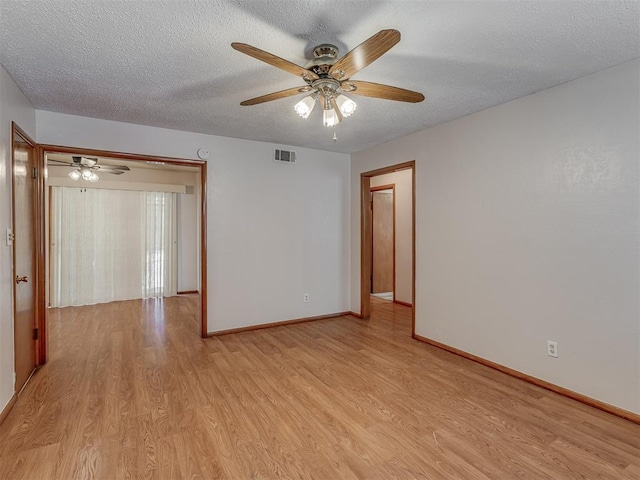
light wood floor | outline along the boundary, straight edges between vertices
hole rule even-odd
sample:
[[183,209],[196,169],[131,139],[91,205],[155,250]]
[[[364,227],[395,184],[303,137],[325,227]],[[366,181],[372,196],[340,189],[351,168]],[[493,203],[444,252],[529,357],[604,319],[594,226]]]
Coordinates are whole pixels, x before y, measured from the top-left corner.
[[50,321],[50,362],[35,375],[0,429],[0,479],[29,479],[221,478],[352,479],[640,479],[640,427],[422,343],[410,339],[410,309],[382,301],[374,302],[374,318],[369,322],[347,317],[229,335],[205,340],[198,338],[194,299],[184,297],[52,310]]

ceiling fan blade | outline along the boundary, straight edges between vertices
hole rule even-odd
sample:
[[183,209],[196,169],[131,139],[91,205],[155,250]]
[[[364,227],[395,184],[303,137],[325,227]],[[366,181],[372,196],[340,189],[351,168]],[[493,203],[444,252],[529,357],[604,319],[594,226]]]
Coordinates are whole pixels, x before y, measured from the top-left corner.
[[319,76],[311,71],[277,56],[247,44],[234,42],[231,45],[234,49],[264,62],[300,77],[310,80],[315,80]]
[[88,167],[90,168],[97,164],[98,160],[97,158],[92,158],[77,156],[73,156],[72,158],[75,165],[80,166]]
[[284,98],[312,90],[310,87],[296,87],[272,93],[251,99],[241,102],[241,106],[247,106],[254,105],[270,101]]
[[[347,93],[370,97],[399,101],[414,103],[422,102],[425,98],[423,94],[413,91],[387,85],[370,82],[353,80],[355,81],[343,82],[342,89]],[[356,89],[351,89],[352,85]]]
[[124,173],[126,171],[124,170],[115,170],[107,169],[109,170],[101,169],[100,168],[100,172],[103,173],[107,173],[116,175],[120,175]]
[[97,169],[104,172],[115,173],[119,174],[129,170],[131,169],[127,166],[123,166],[117,165],[113,166],[109,165],[97,165]]
[[47,159],[47,165],[56,166],[58,166],[77,167],[77,165],[67,162],[59,160],[53,159]]
[[390,29],[380,31],[353,49],[337,61],[329,70],[330,75],[339,80],[347,79],[374,61],[390,49],[400,41],[400,31]]

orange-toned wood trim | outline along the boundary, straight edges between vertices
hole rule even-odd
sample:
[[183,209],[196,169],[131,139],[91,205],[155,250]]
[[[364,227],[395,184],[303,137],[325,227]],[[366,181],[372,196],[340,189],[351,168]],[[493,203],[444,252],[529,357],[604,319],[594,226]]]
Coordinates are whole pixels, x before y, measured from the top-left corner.
[[401,301],[394,298],[393,303],[395,303],[404,306],[408,307],[412,307],[412,304],[407,302]]
[[351,310],[348,314],[355,317],[359,319],[363,319],[363,316],[360,314],[356,312],[352,311]]
[[308,317],[283,321],[255,325],[230,329],[211,332],[206,336],[211,337],[244,332],[289,325],[295,324],[341,317],[348,315],[352,315],[352,312],[346,311],[318,316]]
[[640,415],[609,404],[568,389],[540,379],[475,355],[414,333],[413,338],[420,341],[478,363],[494,369],[509,375],[561,395],[589,406],[628,420],[640,425]]
[[371,177],[382,175],[408,169],[412,169],[412,292],[412,335],[415,335],[415,306],[416,302],[415,283],[416,259],[416,179],[415,160],[410,161],[361,173],[361,278],[361,288],[360,292],[361,302],[361,314],[364,319],[369,318],[371,311],[370,295],[371,287],[370,283],[371,279],[371,258],[370,253],[366,249],[369,248],[372,234],[370,212],[368,201],[371,190],[370,181]]
[[395,188],[395,184],[387,184],[389,185],[384,185],[372,187],[370,187],[370,191],[373,192],[377,191],[393,189]]
[[415,167],[415,160],[402,163],[365,172],[361,173],[361,176],[368,177],[378,176],[403,170],[409,169]]
[[178,295],[196,294],[200,292],[197,290],[188,290],[184,291],[176,291],[177,295]]
[[201,223],[200,232],[201,236],[200,245],[200,266],[201,271],[200,286],[201,327],[201,337],[206,339],[208,332],[207,275],[207,163],[203,161],[200,165],[201,185]]
[[393,238],[392,240],[393,244],[392,248],[393,262],[393,272],[392,283],[393,287],[392,300],[395,301],[396,297],[396,289],[397,291],[396,282],[396,268],[397,264],[396,259],[397,255],[396,246],[396,233],[397,229],[396,218],[396,206],[397,206],[395,185],[394,183],[393,192],[392,205],[393,213],[392,217],[393,227]]
[[[48,243],[46,247],[48,251],[48,259],[49,259],[47,271],[50,279],[52,268],[52,251],[51,247],[52,239],[52,224],[53,204],[52,206],[53,198],[53,187],[49,186],[48,189],[48,239]],[[49,301],[47,307],[51,307],[51,300],[52,294],[51,281],[49,281],[49,287],[48,291]]]
[[12,124],[12,133],[16,133],[22,137],[30,146],[35,147],[37,146],[36,142],[18,125],[14,122],[12,121],[11,126]]
[[372,257],[372,214],[370,206],[370,177],[365,176],[361,176],[361,290],[360,294],[361,312],[362,318],[366,319],[370,317],[371,313],[370,297],[371,287]]
[[412,176],[412,289],[411,318],[412,324],[411,328],[412,336],[415,336],[416,298],[416,171],[415,160],[411,162]]
[[44,144],[40,146],[42,152],[43,160],[47,153],[63,153],[81,155],[116,158],[126,160],[146,162],[162,162],[167,164],[199,167],[201,179],[201,219],[200,262],[201,267],[200,290],[200,303],[201,327],[200,336],[204,338],[207,337],[207,250],[206,246],[207,232],[207,204],[206,200],[207,196],[207,161],[161,156],[118,152],[85,148]]
[[36,145],[35,153],[38,176],[37,180],[36,205],[36,227],[37,231],[36,250],[36,270],[38,286],[37,291],[37,325],[39,336],[36,342],[36,365],[40,366],[45,364],[47,360],[47,324],[46,320],[48,313],[46,302],[46,276],[47,272],[46,263],[46,224],[45,197],[46,193],[45,186],[45,174],[46,170],[44,162],[44,155],[40,146]]
[[10,412],[17,400],[17,393],[14,393],[7,404],[0,413],[0,426]]
[[80,155],[86,155],[136,161],[153,161],[176,165],[197,166],[206,164],[206,161],[173,157],[167,157],[154,155],[136,154],[78,147],[73,147],[45,144],[39,146],[47,153],[62,153]]

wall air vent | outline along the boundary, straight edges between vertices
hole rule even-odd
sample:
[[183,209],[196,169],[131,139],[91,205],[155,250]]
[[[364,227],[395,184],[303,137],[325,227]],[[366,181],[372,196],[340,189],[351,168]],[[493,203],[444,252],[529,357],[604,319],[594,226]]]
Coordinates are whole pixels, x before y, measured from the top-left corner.
[[274,161],[278,162],[289,163],[295,163],[296,159],[296,154],[294,151],[290,151],[278,149],[275,149],[275,154]]

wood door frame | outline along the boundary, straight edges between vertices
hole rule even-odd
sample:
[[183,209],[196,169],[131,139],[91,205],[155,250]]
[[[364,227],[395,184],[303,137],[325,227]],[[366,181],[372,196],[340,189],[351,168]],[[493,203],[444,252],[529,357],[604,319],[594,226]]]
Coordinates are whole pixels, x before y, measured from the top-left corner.
[[[45,169],[45,156],[50,153],[60,153],[85,156],[107,157],[136,162],[161,162],[166,164],[196,167],[200,168],[200,208],[201,212],[200,225],[200,314],[200,338],[207,338],[207,322],[207,201],[207,161],[197,160],[152,155],[136,154],[94,149],[53,145],[40,145],[40,160]],[[44,237],[42,248],[43,254],[42,262],[44,266]],[[45,353],[46,360],[46,341],[44,341]],[[44,210],[44,197],[43,195],[42,207]],[[44,181],[41,187],[44,193]],[[47,320],[46,315],[44,321],[45,326]]]
[[[377,191],[387,190],[392,189],[392,220],[393,224],[392,249],[392,257],[393,259],[392,276],[393,302],[395,302],[396,290],[396,193],[395,184],[388,184],[375,187],[370,187],[371,194]],[[373,196],[371,197],[372,213],[372,246],[371,250],[372,262],[372,268],[373,266]],[[372,269],[372,276],[373,274],[373,268]]]
[[[43,320],[45,313],[44,290],[42,286],[44,279],[44,258],[42,254],[44,250],[44,238],[43,193],[44,177],[38,144],[16,123],[11,121],[11,164],[13,169],[15,146],[15,136],[18,136],[33,149],[36,168],[37,181],[34,190],[33,206],[34,210],[33,215],[34,223],[33,227],[34,243],[33,248],[34,256],[33,260],[34,278],[34,327],[39,333],[38,338],[34,340],[35,344],[35,364],[36,368],[45,362],[42,356],[43,334]],[[16,362],[17,351],[15,342],[16,302],[16,291],[14,282],[13,291],[14,352],[14,362]],[[15,234],[15,194],[12,178],[11,201],[12,227]],[[15,268],[15,248],[12,248],[12,280]]]
[[415,160],[361,173],[361,203],[360,207],[361,213],[361,232],[360,236],[361,258],[360,293],[361,307],[361,315],[365,320],[371,317],[371,301],[370,297],[371,285],[371,272],[372,224],[371,211],[369,207],[371,192],[371,178],[377,176],[408,169],[412,169],[412,295],[412,336],[415,336],[415,316],[416,300],[415,292],[416,248],[415,222],[416,214],[415,210],[416,204],[416,187]]

